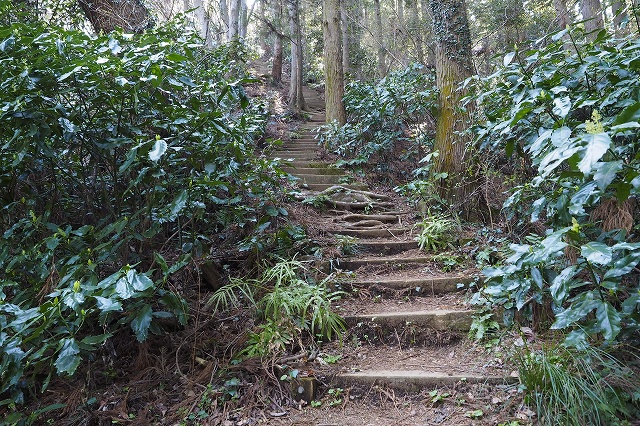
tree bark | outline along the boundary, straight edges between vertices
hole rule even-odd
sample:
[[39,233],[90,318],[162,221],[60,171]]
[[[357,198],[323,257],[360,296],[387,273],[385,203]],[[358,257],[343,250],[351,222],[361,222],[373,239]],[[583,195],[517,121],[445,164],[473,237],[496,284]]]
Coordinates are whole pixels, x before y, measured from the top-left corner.
[[457,88],[462,81],[473,74],[473,66],[471,58],[471,40],[466,8],[464,0],[429,0],[432,13],[433,30],[436,42],[436,82],[439,93],[439,105],[434,148],[439,154],[435,164],[434,173],[440,176],[438,191],[441,198],[447,201],[455,211],[461,209],[465,217],[469,214],[470,204],[467,196],[469,188],[465,178],[467,164],[466,151],[468,139],[460,134],[469,126],[469,112],[461,109],[460,100],[465,93]]
[[219,0],[220,15],[223,25],[223,29],[228,36],[229,28],[229,8],[227,0]]
[[282,81],[283,55],[283,36],[280,34],[276,34],[274,43],[273,52],[273,59],[271,72],[272,82],[275,84],[280,84]]
[[340,0],[323,0],[323,24],[324,46],[325,91],[326,117],[327,122],[337,121],[339,125],[344,125],[346,121],[346,115],[343,103],[344,89],[344,78],[342,60],[342,50],[340,24]]
[[239,34],[240,4],[241,0],[230,0],[229,26],[228,31],[227,39],[230,41],[238,38]]
[[340,3],[340,15],[342,35],[342,58],[343,76],[346,76],[350,71],[351,64],[350,57],[350,46],[351,38],[349,34],[350,25],[348,23],[347,4],[346,4],[348,0],[342,0]]
[[126,32],[131,32],[138,33],[153,26],[153,20],[147,8],[138,0],[79,0],[79,4],[97,34],[103,32],[107,33],[113,31],[116,27],[120,27]]
[[627,19],[626,5],[624,0],[614,0],[612,3],[612,8],[614,28],[615,31],[618,32],[620,31],[622,23]]
[[302,89],[303,61],[302,38],[300,22],[299,0],[289,0],[288,7],[291,35],[291,72],[289,98],[289,107],[295,115],[299,115],[306,107]]
[[600,0],[581,0],[581,12],[583,20],[585,20],[584,25],[586,34],[589,39],[594,39],[597,35],[596,31],[604,27],[602,8]]
[[383,34],[382,20],[381,13],[380,0],[374,0],[375,22],[375,37],[377,38],[378,46],[377,52],[378,58],[378,74],[379,78],[383,78],[386,74],[386,52]]

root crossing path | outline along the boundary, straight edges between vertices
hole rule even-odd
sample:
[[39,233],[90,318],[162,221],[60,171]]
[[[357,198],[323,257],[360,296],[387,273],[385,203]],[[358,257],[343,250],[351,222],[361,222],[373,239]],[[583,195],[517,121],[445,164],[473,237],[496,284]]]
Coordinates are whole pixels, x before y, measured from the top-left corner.
[[513,374],[496,353],[477,346],[467,338],[474,311],[466,304],[464,291],[476,278],[472,276],[443,273],[435,267],[432,257],[419,249],[415,240],[417,215],[392,196],[381,194],[361,183],[350,183],[345,172],[319,159],[315,130],[325,122],[323,101],[319,92],[304,88],[310,117],[274,155],[289,162],[285,170],[298,178],[301,190],[308,197],[314,196],[324,204],[318,211],[326,225],[325,233],[335,235],[340,254],[326,267],[348,278],[336,283],[349,294],[333,307],[346,319],[347,329],[341,343],[325,344],[316,360],[299,359],[289,366],[304,372],[317,382],[311,393],[299,397],[315,400],[315,408],[307,408],[278,420],[273,419],[274,424],[319,425],[435,425],[496,424],[505,419],[505,406],[515,387]]

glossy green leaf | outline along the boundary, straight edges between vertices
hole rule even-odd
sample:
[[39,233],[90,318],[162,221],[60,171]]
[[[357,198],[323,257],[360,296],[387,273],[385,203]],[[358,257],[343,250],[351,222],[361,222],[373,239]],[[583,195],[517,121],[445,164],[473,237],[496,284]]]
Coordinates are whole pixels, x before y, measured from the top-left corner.
[[147,339],[149,329],[153,316],[153,312],[151,306],[146,304],[137,311],[135,316],[131,322],[131,327],[136,336],[137,340],[141,343]]
[[598,242],[589,242],[581,247],[581,256],[585,258],[589,262],[601,265],[605,265],[610,263],[612,259],[612,251],[611,247],[605,244]]
[[621,170],[623,164],[621,160],[613,161],[601,163],[596,163],[594,178],[600,190],[605,190],[615,179],[617,173]]
[[154,142],[154,145],[152,149],[149,153],[149,159],[152,161],[156,162],[164,155],[167,150],[168,145],[167,144],[164,140],[160,139],[159,139]]
[[79,356],[80,350],[76,341],[72,338],[65,338],[60,341],[58,355],[54,364],[59,374],[60,373],[66,373],[70,375],[74,373],[81,361],[81,357]]
[[578,168],[582,173],[587,174],[591,173],[593,167],[602,157],[609,148],[611,144],[611,139],[607,133],[600,133],[596,134],[586,134],[581,138],[587,143],[581,160],[578,164]]
[[598,301],[598,305],[596,311],[596,318],[597,318],[599,327],[603,334],[605,339],[609,341],[613,340],[619,333],[621,329],[620,324],[621,320],[620,315],[616,309],[607,301]]

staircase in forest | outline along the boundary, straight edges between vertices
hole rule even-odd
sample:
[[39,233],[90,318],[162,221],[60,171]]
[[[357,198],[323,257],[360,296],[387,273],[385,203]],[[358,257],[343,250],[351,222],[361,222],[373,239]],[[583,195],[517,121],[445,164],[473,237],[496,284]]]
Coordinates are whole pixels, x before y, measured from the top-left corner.
[[335,270],[350,271],[353,279],[345,285],[351,293],[334,308],[347,320],[349,342],[359,341],[357,350],[344,351],[341,359],[324,372],[324,382],[329,386],[368,388],[375,386],[409,392],[455,385],[459,383],[502,384],[513,380],[505,370],[472,344],[466,337],[471,324],[473,311],[467,306],[459,289],[474,281],[474,277],[443,273],[435,267],[431,257],[420,251],[414,238],[416,215],[394,197],[372,192],[363,184],[344,185],[345,173],[318,159],[318,145],[314,138],[317,127],[324,122],[324,104],[318,92],[305,87],[305,95],[310,111],[310,120],[300,126],[295,139],[287,139],[275,155],[283,159],[290,159],[287,171],[300,179],[301,187],[311,194],[321,191],[328,195],[340,193],[342,197],[337,198],[321,213],[330,225],[325,231],[348,240],[352,247],[353,255],[335,259],[330,266]]

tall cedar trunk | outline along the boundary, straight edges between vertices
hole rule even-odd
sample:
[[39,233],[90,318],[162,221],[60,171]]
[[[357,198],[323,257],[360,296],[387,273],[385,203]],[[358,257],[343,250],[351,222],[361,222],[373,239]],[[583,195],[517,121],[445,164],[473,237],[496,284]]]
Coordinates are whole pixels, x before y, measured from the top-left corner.
[[327,122],[337,121],[340,125],[344,125],[346,121],[346,115],[342,99],[344,95],[344,79],[342,61],[342,52],[340,22],[340,0],[323,0],[323,24],[324,46],[325,89],[326,119]]
[[306,107],[302,89],[303,60],[302,39],[300,21],[299,0],[289,0],[288,4],[291,38],[291,72],[289,98],[289,108],[298,116]]
[[230,0],[229,26],[228,31],[227,37],[229,41],[233,40],[238,38],[239,34],[239,26],[240,8],[240,4],[241,0]]
[[342,59],[343,75],[346,76],[350,71],[351,64],[350,57],[350,46],[351,42],[349,34],[350,25],[348,23],[347,5],[346,4],[348,0],[342,0],[340,3],[340,15],[342,35]]
[[460,134],[469,124],[469,113],[460,107],[460,100],[464,93],[458,89],[459,84],[474,73],[471,57],[471,40],[465,4],[464,0],[430,0],[433,24],[433,31],[436,42],[436,77],[439,94],[439,105],[434,148],[439,154],[433,171],[438,174],[447,174],[446,178],[440,180],[438,189],[440,197],[447,201],[455,211],[462,210],[464,217],[470,213],[471,203],[466,198],[469,192],[469,188],[464,176],[467,166],[466,149],[467,139]]
[[378,76],[383,79],[386,74],[386,53],[384,41],[381,12],[380,0],[374,0],[375,20],[375,36],[377,40],[378,46],[377,52],[378,56]]
[[604,27],[602,8],[600,0],[581,0],[581,13],[584,21],[585,31],[588,35],[588,38],[593,39],[597,36],[595,31]]
[[271,73],[272,81],[275,85],[281,83],[282,79],[283,57],[283,35],[279,34],[275,34],[275,38],[273,50],[273,59]]
[[223,25],[223,29],[228,35],[229,29],[229,8],[227,0],[219,0],[219,3],[220,15]]
[[153,26],[153,20],[148,10],[140,0],[79,0],[79,4],[94,29],[97,33],[104,32],[111,32],[117,27],[121,28],[126,32],[132,32],[136,33],[141,32],[145,29]]

